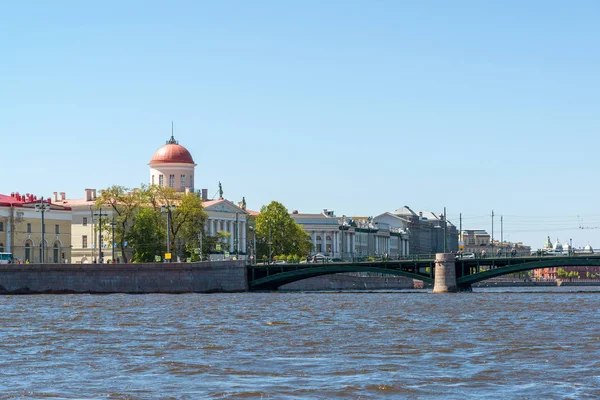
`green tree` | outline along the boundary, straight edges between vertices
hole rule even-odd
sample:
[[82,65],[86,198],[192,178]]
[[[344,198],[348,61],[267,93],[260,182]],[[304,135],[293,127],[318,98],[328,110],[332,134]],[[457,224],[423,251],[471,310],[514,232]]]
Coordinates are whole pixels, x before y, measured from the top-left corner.
[[558,268],[557,272],[557,276],[560,278],[566,278],[568,277],[568,273],[562,268]]
[[160,217],[160,213],[152,207],[147,207],[142,209],[137,213],[131,234],[131,245],[134,250],[134,260],[137,262],[153,262],[156,255],[162,255],[166,247],[165,231],[162,227]]
[[[122,253],[124,262],[127,262],[127,254],[125,251],[125,242],[129,240],[135,214],[139,211],[142,197],[140,195],[139,191],[133,191],[122,186],[114,185],[106,189],[100,191],[100,195],[96,201],[96,208],[107,207],[115,214],[115,219],[114,242],[118,243],[118,247]],[[112,227],[108,224],[104,224],[106,234],[112,234]]]
[[258,259],[280,254],[296,254],[304,256],[309,255],[311,248],[310,237],[301,226],[296,223],[290,216],[287,209],[279,202],[274,201],[267,205],[262,207],[260,214],[255,219],[257,244],[257,259]]
[[203,209],[201,197],[194,193],[182,193],[176,192],[173,188],[157,187],[152,187],[147,197],[152,205],[152,207],[159,207],[166,206],[167,213],[170,207],[175,206],[170,212],[171,217],[170,230],[170,236],[169,253],[174,247],[176,250],[176,254],[185,258],[190,257],[193,253],[193,249],[199,247],[199,236],[203,230],[207,216]]

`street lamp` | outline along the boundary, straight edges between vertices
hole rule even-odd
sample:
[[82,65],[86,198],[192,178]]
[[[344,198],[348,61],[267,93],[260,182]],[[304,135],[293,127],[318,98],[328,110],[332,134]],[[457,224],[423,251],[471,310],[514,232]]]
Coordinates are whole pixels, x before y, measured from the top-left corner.
[[[167,249],[166,253],[171,253],[171,243],[170,239],[171,223],[171,219],[172,211],[175,211],[176,207],[175,205],[170,205],[166,204],[168,205],[161,205],[161,213],[167,213]],[[170,259],[167,259],[167,262],[170,262]]]
[[98,242],[99,256],[99,263],[102,264],[103,262],[103,256],[102,245],[103,247],[102,238],[102,216],[108,216],[108,214],[107,213],[103,213],[101,208],[100,208],[98,213],[94,213],[94,216],[98,216],[99,218],[99,238]]
[[111,221],[110,225],[112,229],[112,241],[111,245],[112,249],[112,263],[115,263],[115,228],[116,224],[115,219],[113,214],[112,223]]
[[50,204],[44,202],[42,197],[39,204],[36,204],[35,207],[36,212],[41,212],[41,244],[40,242],[41,250],[41,263],[45,263],[45,223],[44,216],[45,212],[50,211]]
[[252,265],[256,265],[256,228],[252,226],[249,226],[248,228],[253,234],[253,242],[250,247],[251,247],[251,263]]

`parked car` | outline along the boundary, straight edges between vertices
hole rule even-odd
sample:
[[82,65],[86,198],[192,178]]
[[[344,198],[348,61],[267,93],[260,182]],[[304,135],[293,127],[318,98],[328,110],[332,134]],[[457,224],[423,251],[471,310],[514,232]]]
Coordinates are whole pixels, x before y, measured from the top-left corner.
[[461,254],[460,258],[473,259],[475,258],[475,254],[471,252],[466,252]]

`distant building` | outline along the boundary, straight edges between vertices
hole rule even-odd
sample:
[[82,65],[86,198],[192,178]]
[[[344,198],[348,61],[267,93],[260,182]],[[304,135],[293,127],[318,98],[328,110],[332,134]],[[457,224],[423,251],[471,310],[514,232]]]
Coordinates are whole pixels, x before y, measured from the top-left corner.
[[[31,194],[12,193],[8,195],[0,195],[0,252],[12,253],[14,260],[35,263],[61,263],[71,259],[71,208],[54,202],[49,199],[43,199]],[[42,228],[44,232],[44,243],[42,243]],[[42,227],[42,214],[44,218],[44,223]],[[43,215],[40,207],[44,208]]]
[[409,254],[432,254],[444,252],[444,231],[446,232],[445,237],[446,252],[458,252],[458,231],[455,225],[448,221],[444,221],[444,215],[423,211],[416,213],[408,206],[404,206],[391,213],[399,218],[403,223],[401,228],[407,230],[410,236],[410,243]]
[[172,188],[179,192],[183,192],[187,189],[192,192],[194,191],[194,173],[196,165],[189,151],[177,142],[172,135],[169,141],[155,152],[149,164],[150,170],[150,184],[159,186]]
[[502,242],[498,240],[492,240],[490,235],[484,230],[474,230],[463,230],[461,235],[464,246],[463,253],[473,253],[480,256],[484,251],[489,256],[495,256],[499,250],[503,255],[512,254],[515,256],[529,256],[531,252],[531,247],[525,245],[521,242],[510,242],[506,241]]

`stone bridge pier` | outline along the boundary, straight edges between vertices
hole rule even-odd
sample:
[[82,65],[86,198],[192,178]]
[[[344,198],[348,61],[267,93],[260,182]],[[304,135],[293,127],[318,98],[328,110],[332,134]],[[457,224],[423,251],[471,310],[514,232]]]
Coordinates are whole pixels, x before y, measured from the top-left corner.
[[435,276],[433,293],[453,293],[457,292],[456,272],[455,265],[455,255],[451,253],[437,253],[435,260]]

